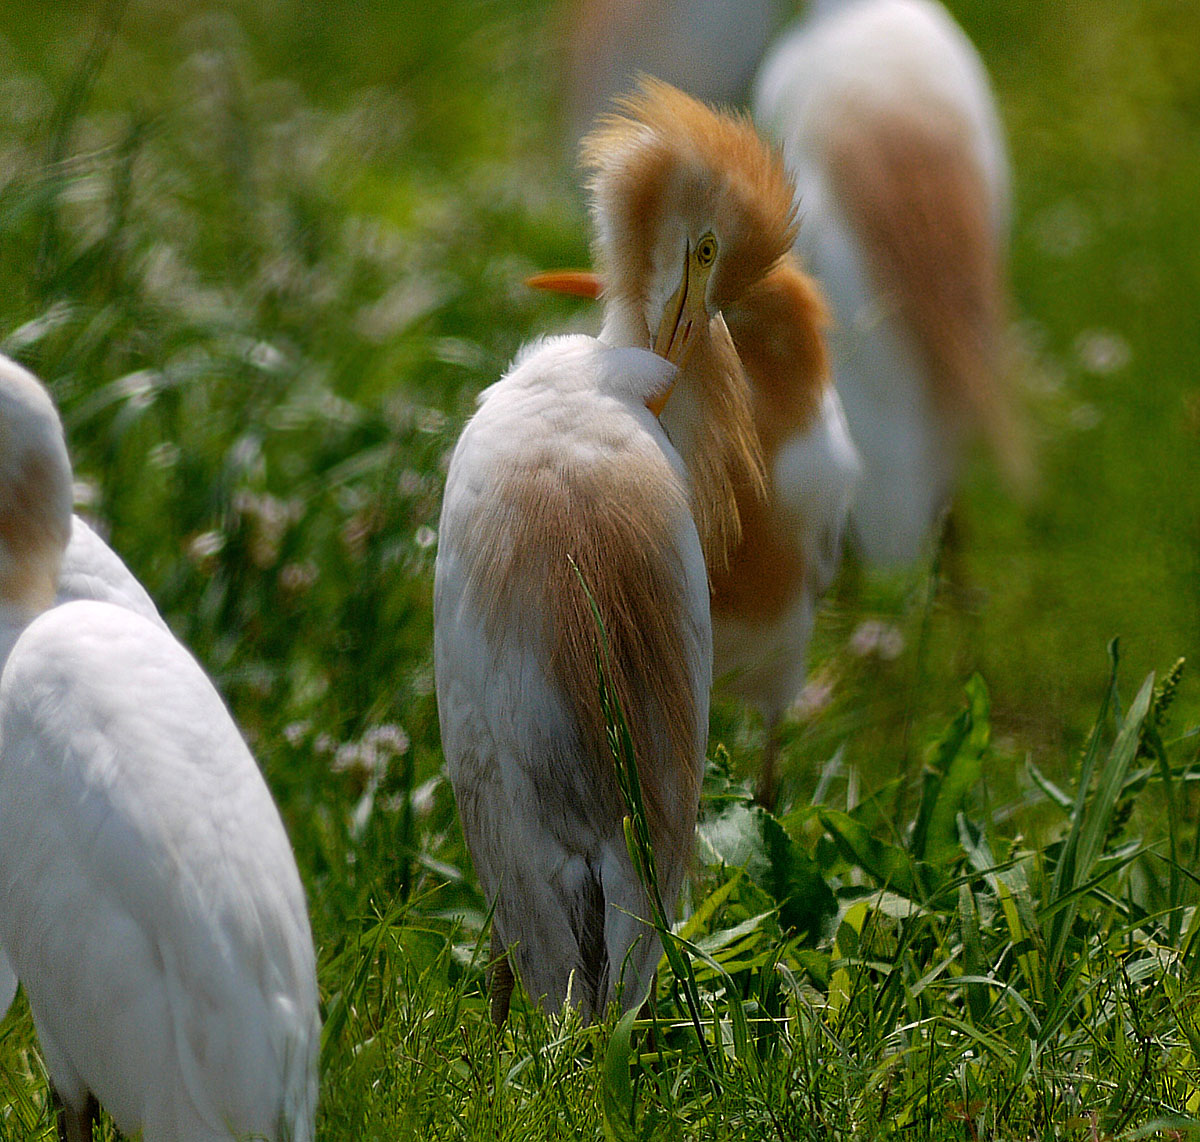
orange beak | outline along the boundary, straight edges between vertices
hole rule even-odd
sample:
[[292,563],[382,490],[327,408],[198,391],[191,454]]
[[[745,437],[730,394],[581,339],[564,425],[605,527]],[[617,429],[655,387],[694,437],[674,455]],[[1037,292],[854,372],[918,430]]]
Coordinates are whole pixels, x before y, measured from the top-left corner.
[[599,275],[589,270],[552,270],[536,274],[526,279],[526,285],[533,288],[596,300],[601,296],[603,289],[603,282]]

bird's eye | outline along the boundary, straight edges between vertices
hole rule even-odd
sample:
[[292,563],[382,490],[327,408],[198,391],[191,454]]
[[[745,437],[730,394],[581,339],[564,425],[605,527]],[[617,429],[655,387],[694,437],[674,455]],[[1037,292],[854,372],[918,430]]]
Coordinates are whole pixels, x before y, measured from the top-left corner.
[[719,247],[713,234],[709,233],[701,238],[696,249],[696,258],[700,267],[705,268],[711,265],[715,259]]

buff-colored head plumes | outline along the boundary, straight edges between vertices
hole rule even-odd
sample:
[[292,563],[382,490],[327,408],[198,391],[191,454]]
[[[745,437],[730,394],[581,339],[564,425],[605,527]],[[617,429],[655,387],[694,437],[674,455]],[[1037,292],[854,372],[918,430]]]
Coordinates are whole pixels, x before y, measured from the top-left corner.
[[720,231],[724,255],[714,273],[711,293],[719,308],[731,302],[764,276],[795,240],[794,188],[779,153],[765,144],[746,117],[718,113],[665,83],[645,79],[636,93],[618,102],[616,112],[603,118],[582,144],[581,161],[588,174],[597,251],[610,291],[636,296],[651,278],[653,251],[668,216],[703,219]]
[[754,424],[750,388],[723,317],[772,272],[791,248],[796,235],[793,186],[779,153],[762,141],[747,118],[715,111],[664,83],[646,79],[634,94],[622,100],[582,144],[582,163],[588,172],[597,259],[602,269],[609,312],[606,328],[636,344],[676,346],[675,321],[696,347],[680,357],[680,377],[662,420],[690,470],[693,510],[711,573],[720,573],[742,534],[738,503],[766,494],[761,442]]

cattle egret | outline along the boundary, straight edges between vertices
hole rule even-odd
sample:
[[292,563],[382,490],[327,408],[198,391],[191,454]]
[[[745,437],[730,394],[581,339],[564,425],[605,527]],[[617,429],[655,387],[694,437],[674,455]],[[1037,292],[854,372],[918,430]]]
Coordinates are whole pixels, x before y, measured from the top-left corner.
[[[715,542],[705,544],[712,589],[714,675],[759,708],[768,729],[768,744],[758,782],[763,801],[774,800],[777,723],[802,686],[816,603],[829,584],[839,561],[842,531],[859,469],[836,391],[830,385],[823,339],[824,308],[818,293],[792,256],[794,187],[780,159],[743,119],[719,114],[664,84],[649,81],[584,143],[584,164],[591,172],[592,205],[606,306],[603,339],[659,349],[688,329],[707,349],[685,365],[662,411],[662,423],[690,469],[695,516]],[[601,279],[587,273],[548,274],[534,284],[595,295]],[[765,477],[744,465],[711,466],[722,447],[763,457]],[[739,404],[743,387],[723,380],[728,376],[749,383],[750,404]]]
[[515,966],[526,992],[552,1012],[568,1000],[589,1020],[617,998],[626,1009],[643,1002],[661,952],[649,906],[626,850],[623,803],[606,737],[596,656],[599,635],[584,582],[605,625],[612,683],[631,728],[665,902],[672,909],[691,852],[707,731],[711,643],[705,570],[699,537],[689,511],[686,470],[650,410],[672,383],[676,367],[647,351],[613,347],[586,336],[539,340],[522,351],[507,374],[484,393],[452,456],[442,510],[435,578],[435,664],[443,746],[464,830],[483,893],[494,906],[493,1016],[503,1023],[512,986],[503,955]]
[[317,1004],[314,957],[303,891],[281,820],[253,759],[217,693],[195,661],[161,626],[125,607],[90,600],[55,604],[60,566],[72,532],[70,467],[57,415],[46,392],[31,375],[14,367],[0,370],[0,747],[0,940],[26,992],[61,1112],[60,1135],[72,1142],[89,1139],[99,1101],[123,1132],[154,1142],[260,1137],[298,1142],[312,1138],[316,1094]]
[[1003,262],[1009,223],[1008,169],[1002,131],[984,67],[970,42],[940,5],[929,0],[817,0],[811,13],[778,43],[764,64],[757,85],[755,116],[763,130],[780,142],[797,182],[798,204],[804,220],[798,241],[807,265],[822,283],[836,319],[831,341],[835,379],[864,468],[863,480],[850,515],[854,545],[869,564],[898,567],[915,561],[952,494],[968,436],[981,432],[989,438],[1013,480],[1021,484],[1028,474],[999,370],[1005,306]]

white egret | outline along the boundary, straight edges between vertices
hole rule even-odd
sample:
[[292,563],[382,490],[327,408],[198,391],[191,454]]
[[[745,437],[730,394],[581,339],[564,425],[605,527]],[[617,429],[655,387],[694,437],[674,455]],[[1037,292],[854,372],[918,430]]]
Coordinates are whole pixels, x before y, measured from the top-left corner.
[[255,1136],[298,1142],[312,1138],[318,1022],[314,957],[303,891],[281,820],[253,759],[215,690],[193,658],[160,626],[125,607],[90,600],[55,604],[63,555],[72,534],[70,467],[58,417],[45,390],[24,369],[0,369],[0,757],[0,940],[25,989],[61,1111],[60,1133],[71,1142],[90,1138],[98,1099],[123,1132],[162,1142]]
[[1015,484],[1026,483],[1029,471],[1000,362],[1005,313],[1004,259],[1009,225],[1009,176],[1003,132],[983,64],[970,42],[941,5],[931,0],[815,0],[809,13],[772,48],[758,79],[753,113],[763,130],[779,142],[796,179],[798,204],[804,219],[798,247],[830,299],[835,321],[831,342],[835,379],[865,471],[851,514],[851,537],[866,562],[883,566],[910,564],[923,550],[931,527],[952,496],[968,438],[980,432],[989,439]]
[[607,630],[611,679],[631,725],[664,896],[672,909],[692,846],[707,729],[711,642],[704,561],[688,504],[686,471],[650,409],[671,385],[676,369],[659,356],[574,335],[537,342],[523,350],[505,377],[485,391],[452,456],[442,510],[435,581],[435,663],[443,748],[481,889],[494,908],[493,1017],[503,1023],[511,990],[510,962],[529,996],[554,1011],[568,999],[589,1019],[616,999],[628,1008],[643,1001],[661,952],[648,903],[625,848],[624,808],[606,738],[596,654],[598,631],[583,584],[587,584]]
[[[541,275],[534,284],[596,296],[604,282],[604,339],[645,345],[667,323],[711,325],[713,341],[727,346],[729,367],[746,380],[751,401],[733,417],[722,413],[711,371],[684,369],[663,409],[662,423],[690,469],[697,520],[712,519],[717,542],[705,545],[712,590],[714,674],[761,710],[769,735],[758,786],[763,801],[774,800],[778,721],[803,684],[816,605],[838,566],[842,532],[859,469],[837,394],[830,383],[823,338],[824,308],[818,292],[791,255],[794,188],[778,155],[763,143],[746,120],[716,113],[670,87],[651,81],[584,142],[584,164],[592,173],[592,204],[600,275],[567,272]],[[725,486],[708,460],[723,447],[759,454],[765,465],[765,478],[743,466]],[[690,268],[677,293],[669,272],[685,257]],[[710,249],[714,261],[706,272],[699,260]]]
[[[124,563],[86,522],[77,515],[72,518],[71,535],[61,566],[56,597],[58,603],[79,599],[93,599],[107,601],[126,607],[165,628],[165,624],[148,593]],[[0,1018],[10,1008],[18,986],[18,980],[7,959],[0,949]],[[0,353],[0,384],[19,374],[31,379],[27,371]],[[29,383],[18,380],[8,380],[14,384]]]

